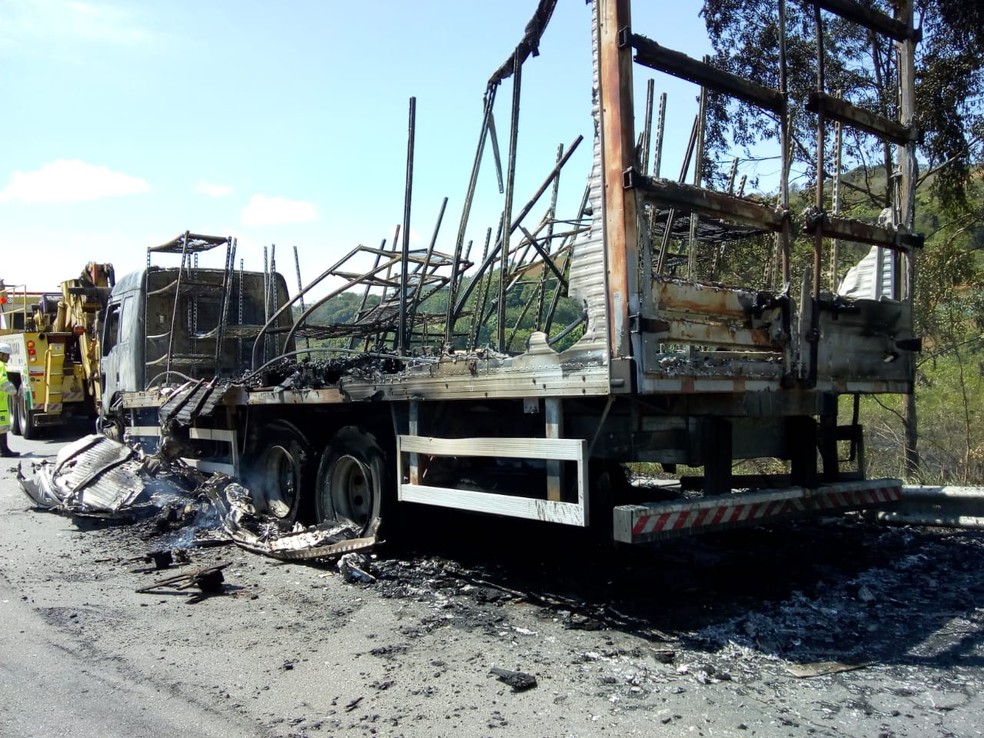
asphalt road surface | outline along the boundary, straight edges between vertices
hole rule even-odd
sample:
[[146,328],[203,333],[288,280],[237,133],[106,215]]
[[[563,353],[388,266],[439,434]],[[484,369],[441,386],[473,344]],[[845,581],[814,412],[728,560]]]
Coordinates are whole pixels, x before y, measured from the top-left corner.
[[[346,583],[333,564],[285,564],[226,545],[191,549],[189,564],[158,571],[142,558],[147,552],[185,544],[186,533],[158,523],[114,526],[32,510],[16,479],[16,462],[3,459],[0,473],[0,736],[15,738],[185,736],[858,736],[976,736],[984,733],[984,609],[984,538],[976,532],[880,528],[859,521],[811,523],[770,530],[738,531],[641,550],[600,550],[565,532],[454,514],[417,515],[396,540],[380,547],[366,565],[378,580],[370,584]],[[222,592],[208,597],[167,587],[138,592],[168,577],[226,563]],[[51,458],[69,437],[10,442],[30,454],[20,465]]]

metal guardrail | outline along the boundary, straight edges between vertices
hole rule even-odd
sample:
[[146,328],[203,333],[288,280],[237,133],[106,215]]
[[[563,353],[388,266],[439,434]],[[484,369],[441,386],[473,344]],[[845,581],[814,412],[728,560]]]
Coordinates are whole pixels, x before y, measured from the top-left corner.
[[984,487],[928,486],[903,486],[902,499],[891,508],[877,512],[876,520],[888,524],[969,528],[984,528]]

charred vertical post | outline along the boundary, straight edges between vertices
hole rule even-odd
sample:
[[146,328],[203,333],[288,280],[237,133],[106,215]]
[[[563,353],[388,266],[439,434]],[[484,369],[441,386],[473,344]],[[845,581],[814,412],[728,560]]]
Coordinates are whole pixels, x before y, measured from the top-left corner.
[[[547,250],[550,252],[554,234],[554,226],[556,219],[556,211],[559,192],[559,175],[554,181],[548,213],[549,221],[547,241]],[[541,274],[538,288],[536,312],[534,326],[537,331],[542,330],[544,304],[547,281],[545,269]],[[562,161],[564,152],[563,144],[559,144],[557,151],[557,160],[558,164]]]
[[408,137],[404,210],[399,305],[399,322],[397,342],[397,350],[402,354],[408,350],[409,330],[407,319],[408,268],[409,262],[409,238],[411,211],[413,175],[413,166],[415,142],[415,116],[416,98],[411,96],[409,104]]
[[[303,285],[299,260],[299,255],[297,246],[295,245],[293,249],[295,267],[297,282],[297,287],[299,296],[299,305],[302,311],[302,312],[306,309],[303,295],[301,294],[303,290]],[[305,346],[310,349],[310,339],[305,336]]]
[[[843,124],[839,121],[834,124],[834,173],[832,187],[832,211],[835,216],[839,216],[841,211],[842,167],[843,145]],[[840,239],[834,238],[832,245],[830,261],[831,266],[830,275],[830,290],[836,290],[838,281],[838,271],[840,255]],[[842,91],[837,94],[840,97]]]
[[[486,278],[483,272],[481,270],[474,278],[474,282],[479,282],[478,292],[476,296],[475,303],[472,313],[472,337],[470,347],[475,348],[478,344],[485,311],[485,305],[488,289],[489,288],[486,284]],[[488,256],[490,248],[492,229],[487,227],[483,255],[483,264]]]
[[[563,408],[559,398],[552,397],[544,399],[545,421],[545,438],[563,438]],[[562,499],[562,491],[563,483],[561,461],[549,460],[546,462],[547,478],[547,499],[559,501]]]
[[428,250],[425,256],[424,262],[418,272],[419,276],[414,292],[413,298],[409,308],[410,312],[408,317],[409,329],[412,333],[417,313],[418,307],[422,299],[423,289],[431,264],[434,251],[448,201],[448,197],[444,197],[439,212]]
[[[791,130],[791,121],[789,111],[786,41],[786,23],[785,0],[779,0],[779,42],[780,46],[779,85],[780,101],[779,105],[780,137],[780,207],[786,216],[778,236],[778,248],[782,271],[782,284],[789,284],[791,277],[791,222],[788,216],[789,202],[789,174],[792,161]],[[787,374],[791,367],[787,365]]]
[[[811,387],[815,386],[818,374],[820,327],[819,298],[821,286],[823,234],[821,229],[817,229],[814,234],[814,247],[812,267],[812,281],[810,305],[810,326],[806,337],[809,350],[807,385]],[[815,205],[816,211],[822,219],[824,210],[824,172],[825,150],[825,130],[826,120],[823,110],[819,109],[817,115],[816,194]],[[817,63],[817,92],[823,95],[825,84],[825,73],[824,34],[820,6],[814,5]]]
[[[704,141],[706,120],[707,98],[707,87],[701,87],[699,103],[696,151],[693,178],[694,187],[700,188],[702,181],[702,171],[704,155]],[[688,273],[691,279],[697,279],[697,233],[699,216],[697,212],[691,212],[689,219],[688,252]],[[705,56],[705,64],[708,60]]]
[[165,364],[165,381],[170,375],[171,371],[177,315],[179,308],[182,277],[186,267],[189,246],[190,232],[186,231],[182,237],[182,242],[181,261],[175,285],[174,300],[172,311],[170,331],[168,339],[168,343],[167,356]]
[[667,93],[661,93],[657,117],[657,127],[656,138],[653,157],[653,177],[660,177],[664,134],[665,130],[665,120],[667,100]]
[[445,343],[449,345],[453,342],[455,320],[457,316],[454,307],[460,280],[459,269],[461,261],[461,255],[480,170],[486,142],[489,137],[492,113],[497,86],[490,85],[486,91],[484,113],[479,140],[465,197],[454,252],[452,270],[452,280],[449,286],[445,323]]
[[[666,222],[656,263],[656,273],[663,273],[673,227],[676,216],[676,208],[672,207],[667,211]],[[698,133],[699,118],[695,117],[680,171],[678,182],[683,183],[695,150]]]
[[521,93],[522,61],[517,51],[513,59],[513,92],[507,175],[504,207],[502,221],[502,234],[497,314],[497,347],[500,352],[506,351],[505,340],[506,287],[510,237],[512,232],[512,205],[514,196],[519,117]]
[[[280,306],[277,282],[275,277],[276,273],[276,245],[272,243],[271,248],[269,270],[267,282],[269,293],[269,307],[270,313],[268,319],[279,312]],[[281,348],[279,340],[279,333],[272,336],[274,357],[279,355]]]
[[640,171],[647,172],[649,168],[650,147],[651,143],[654,94],[654,80],[650,78],[647,82],[646,95],[644,127],[641,137],[640,153],[639,157],[640,163]]
[[215,353],[214,358],[217,373],[221,372],[221,359],[226,327],[228,323],[228,314],[231,295],[237,242],[236,238],[228,237],[227,242],[227,248],[225,258],[222,291],[222,301],[216,333]]

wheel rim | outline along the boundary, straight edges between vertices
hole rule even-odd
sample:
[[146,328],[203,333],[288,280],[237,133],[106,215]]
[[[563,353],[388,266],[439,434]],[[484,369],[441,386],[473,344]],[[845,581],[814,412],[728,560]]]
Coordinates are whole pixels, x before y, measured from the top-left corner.
[[327,491],[331,508],[334,512],[336,519],[345,519],[360,527],[364,527],[369,523],[373,506],[373,498],[371,472],[364,463],[349,454],[338,458],[333,466],[328,480]]
[[267,512],[278,518],[285,518],[289,516],[297,499],[298,490],[296,466],[294,456],[288,449],[278,445],[270,448],[264,468],[265,474],[265,485]]

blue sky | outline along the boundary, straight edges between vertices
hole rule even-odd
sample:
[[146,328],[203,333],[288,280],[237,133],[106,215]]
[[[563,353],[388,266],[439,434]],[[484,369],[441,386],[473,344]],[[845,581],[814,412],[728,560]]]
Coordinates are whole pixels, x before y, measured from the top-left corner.
[[[438,249],[451,252],[478,133],[486,80],[515,47],[536,5],[535,0],[313,1],[232,0],[145,2],[6,0],[0,4],[0,89],[5,103],[0,125],[4,154],[0,161],[0,277],[33,290],[52,289],[92,260],[115,263],[119,275],[143,266],[147,249],[185,231],[236,236],[247,268],[262,268],[262,246],[277,243],[278,265],[294,285],[292,246],[297,245],[305,278],[316,275],[356,244],[378,245],[403,217],[408,99],[418,98],[412,239],[418,246],[428,243],[443,196],[450,198]],[[589,28],[591,8],[581,0],[560,0],[538,56],[524,67],[516,201],[522,205],[552,167],[557,145],[585,135],[581,149],[562,174],[562,189],[579,198],[587,174],[591,137]],[[670,47],[698,57],[709,50],[697,2],[636,1],[633,28]],[[656,90],[670,95],[664,174],[676,176],[695,108],[695,87],[657,76]],[[479,241],[503,204],[487,161],[470,236]],[[497,95],[497,125],[503,151],[507,144],[511,85],[505,82]],[[641,106],[645,72],[636,81]]]

